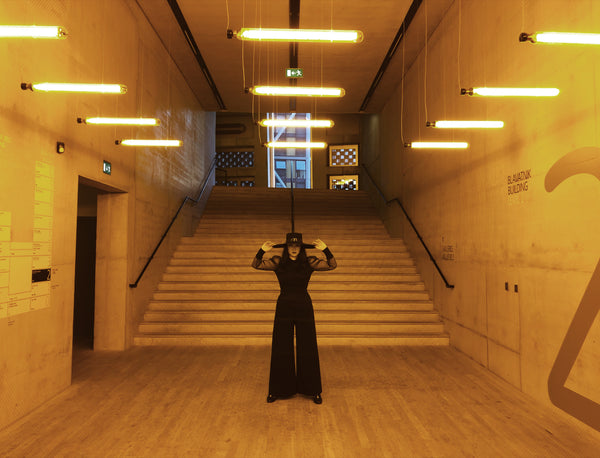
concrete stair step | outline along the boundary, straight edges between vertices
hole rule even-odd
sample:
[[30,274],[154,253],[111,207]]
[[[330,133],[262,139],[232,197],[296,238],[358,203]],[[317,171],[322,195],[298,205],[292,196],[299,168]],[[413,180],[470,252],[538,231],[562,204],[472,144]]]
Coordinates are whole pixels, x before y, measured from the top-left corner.
[[[215,258],[226,258],[230,259],[230,265],[235,263],[254,258],[260,246],[259,244],[252,249],[246,249],[246,251],[236,251],[227,247],[218,250],[214,248],[200,251],[183,250],[178,248],[173,254],[173,258],[183,258],[187,259],[196,258],[204,258],[208,259]],[[331,245],[330,249],[336,259],[363,259],[366,257],[374,258],[378,260],[410,259],[410,254],[406,251],[396,250],[398,251],[371,250],[367,252],[361,252],[354,250],[341,248]],[[307,250],[307,254],[325,258],[325,256],[314,250]],[[264,258],[282,254],[273,250],[273,253],[269,252]]]
[[[218,270],[219,268],[240,267],[251,269],[251,263],[256,254],[256,251],[246,256],[230,256],[226,257],[222,255],[211,258],[205,258],[197,257],[185,258],[181,257],[177,258],[173,257],[170,262],[170,266],[212,266],[213,270]],[[352,258],[347,257],[341,258],[336,258],[338,269],[354,268],[383,267],[390,268],[399,267],[414,267],[414,262],[412,258],[408,257],[391,257],[386,259],[378,258],[361,257],[356,255]]]
[[[265,291],[257,290],[250,292],[246,290],[210,291],[156,291],[153,296],[153,301],[166,300],[176,301],[183,300],[223,300],[227,301],[234,300],[241,300],[251,298],[255,300],[270,300],[275,302],[279,294],[278,290]],[[344,294],[339,291],[311,291],[311,295],[313,302],[317,302],[329,300],[349,299],[356,300],[370,300],[374,302],[378,302],[383,300],[394,301],[420,301],[429,300],[429,294],[425,291],[412,291],[408,292],[388,291],[354,291],[350,294]]]
[[[311,284],[315,282],[321,283],[324,282],[369,282],[402,283],[421,283],[421,276],[415,273],[408,274],[355,272],[357,273],[341,272],[337,273],[337,269],[329,272],[325,275],[315,272],[311,278]],[[162,279],[163,282],[219,282],[223,281],[240,282],[248,282],[265,281],[265,272],[252,269],[249,272],[247,268],[242,272],[216,272],[198,273],[164,273]]]
[[[342,294],[357,291],[365,292],[370,291],[388,291],[393,292],[424,291],[424,284],[421,282],[393,282],[371,281],[367,282],[359,281],[336,281],[327,279],[322,281],[311,281],[308,288],[309,293],[320,291],[337,291]],[[228,291],[237,289],[248,291],[266,291],[275,290],[279,293],[279,284],[276,279],[264,281],[231,281],[227,280],[215,281],[163,282],[159,283],[158,287],[158,291]],[[315,273],[315,279],[319,276]]]
[[[138,328],[141,334],[198,333],[272,333],[273,323],[272,321],[247,321],[243,322],[235,321],[227,322],[223,321],[181,322],[141,322]],[[354,322],[338,321],[333,322],[323,321],[316,321],[317,334],[342,332],[343,333],[365,332],[374,333],[405,333],[436,334],[444,332],[443,323],[424,322],[420,323],[406,322],[395,322],[387,321],[381,322],[373,321]]]
[[[144,315],[144,322],[200,322],[205,321],[210,322],[227,321],[258,321],[273,322],[275,312],[272,308],[264,310],[204,310],[200,311],[188,310],[147,310]],[[422,312],[410,311],[361,310],[315,310],[315,317],[316,321],[368,322],[372,321],[413,322],[431,322],[440,323],[441,321],[438,313],[434,311],[426,311]]]
[[[216,346],[227,345],[237,346],[250,345],[270,345],[272,339],[271,334],[206,334],[162,335],[157,334],[153,335],[138,335],[134,337],[134,345],[143,346],[208,346],[212,345]],[[317,336],[319,346],[351,345],[362,346],[384,345],[389,346],[449,346],[449,338],[448,334],[433,335],[411,334],[393,334],[354,333],[350,334],[339,334],[335,335],[323,334]]]
[[[165,273],[170,274],[195,275],[229,275],[233,274],[264,275],[263,272],[252,269],[249,264],[242,266],[233,266],[223,263],[218,269],[214,264],[210,265],[171,265],[167,266]],[[379,275],[383,276],[390,275],[416,275],[420,280],[420,276],[414,266],[389,266],[385,267],[375,266],[359,266],[351,267],[347,265],[342,269],[338,269],[326,273],[329,275],[350,275],[354,276],[371,275]],[[344,271],[338,274],[338,270]],[[315,275],[315,279],[321,277]]]
[[[191,300],[151,301],[147,310],[191,311],[197,311],[214,310],[226,312],[233,310],[271,310],[274,314],[275,306],[275,302],[270,300],[260,300],[243,298],[239,300]],[[323,300],[313,305],[315,312],[324,311],[354,311],[359,312],[365,310],[392,311],[420,311],[422,312],[433,311],[433,304],[430,300],[412,301],[384,301],[374,302],[370,300],[356,301],[358,300],[347,300],[327,301]]]

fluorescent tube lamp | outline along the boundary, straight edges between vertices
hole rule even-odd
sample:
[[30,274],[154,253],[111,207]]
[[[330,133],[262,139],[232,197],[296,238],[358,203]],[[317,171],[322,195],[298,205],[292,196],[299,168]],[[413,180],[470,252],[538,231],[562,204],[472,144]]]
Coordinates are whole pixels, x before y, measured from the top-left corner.
[[297,127],[304,128],[329,128],[334,126],[334,122],[330,120],[288,119],[263,119],[258,123],[264,127],[289,127],[293,128]]
[[457,121],[441,120],[443,121],[426,122],[427,127],[442,128],[504,128],[504,121]]
[[22,83],[20,89],[45,92],[64,92],[87,93],[118,94],[123,94],[127,92],[127,88],[125,85],[115,84],[91,84],[69,83]]
[[309,148],[322,149],[327,147],[327,144],[324,142],[269,142],[265,145],[270,148]]
[[116,140],[115,144],[119,145],[132,146],[140,146],[138,147],[147,146],[153,146],[176,147],[181,146],[182,141],[178,140],[162,140],[140,139],[125,139],[123,140]]
[[468,142],[412,142],[410,143],[405,143],[405,147],[416,149],[464,149],[468,148]]
[[344,89],[340,88],[318,87],[307,87],[285,86],[255,86],[248,89],[253,95],[278,96],[288,96],[292,97],[296,96],[319,97],[341,97],[345,95]]
[[92,125],[119,125],[142,126],[156,126],[160,125],[160,120],[155,118],[126,118],[104,117],[88,117],[86,118],[77,118],[77,122],[80,123]]
[[524,97],[528,96],[533,97],[550,97],[557,96],[560,91],[556,88],[498,88],[485,87],[481,88],[461,89],[461,95],[493,96],[497,97],[506,96],[520,96]]
[[357,43],[363,41],[363,32],[356,30],[330,30],[308,29],[289,29],[267,28],[243,28],[237,32],[229,30],[227,34],[228,38],[236,37],[241,40],[264,41],[303,42]]
[[0,28],[0,38],[38,38],[57,39],[66,38],[67,33],[66,30],[58,26],[22,26],[2,25]]
[[520,42],[542,43],[557,44],[583,44],[600,45],[600,34],[596,33],[577,33],[555,32],[538,32],[533,34],[521,33],[519,37]]

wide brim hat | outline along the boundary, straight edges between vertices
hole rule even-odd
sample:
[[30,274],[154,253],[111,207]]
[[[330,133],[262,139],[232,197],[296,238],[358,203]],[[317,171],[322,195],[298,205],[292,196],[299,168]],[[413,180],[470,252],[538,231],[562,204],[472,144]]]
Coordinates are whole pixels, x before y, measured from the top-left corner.
[[282,248],[290,244],[296,244],[301,246],[301,248],[315,248],[316,245],[303,243],[302,238],[302,234],[296,232],[286,233],[286,241],[287,242],[273,245],[273,248]]

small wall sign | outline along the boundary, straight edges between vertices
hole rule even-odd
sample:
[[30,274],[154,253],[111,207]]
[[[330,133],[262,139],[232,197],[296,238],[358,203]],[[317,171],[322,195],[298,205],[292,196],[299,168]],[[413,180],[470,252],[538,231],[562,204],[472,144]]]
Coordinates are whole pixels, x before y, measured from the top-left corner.
[[103,161],[103,172],[106,174],[111,175],[111,163],[106,161]]

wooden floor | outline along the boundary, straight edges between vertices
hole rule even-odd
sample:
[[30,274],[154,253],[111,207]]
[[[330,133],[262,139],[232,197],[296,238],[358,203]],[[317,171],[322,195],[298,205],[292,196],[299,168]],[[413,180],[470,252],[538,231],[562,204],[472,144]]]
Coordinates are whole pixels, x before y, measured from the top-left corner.
[[325,346],[320,349],[324,392],[322,405],[315,405],[310,398],[298,397],[266,404],[270,347],[138,347],[125,352],[80,352],[75,355],[72,386],[34,412],[0,432],[0,456],[86,456],[319,457],[428,456],[465,457],[600,457],[600,434],[560,413],[537,403],[451,347],[351,347]]

